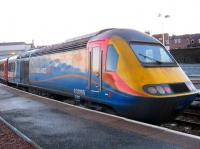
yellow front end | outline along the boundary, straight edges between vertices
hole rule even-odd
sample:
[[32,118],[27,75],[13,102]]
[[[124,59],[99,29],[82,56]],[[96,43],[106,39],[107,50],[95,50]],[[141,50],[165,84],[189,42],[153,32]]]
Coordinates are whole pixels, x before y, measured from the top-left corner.
[[[140,62],[128,43],[124,40],[121,38],[117,37],[113,37],[109,40],[109,44],[113,44],[116,49],[119,56],[117,67],[117,71],[116,72],[123,82],[132,89],[140,93],[141,93],[142,96],[146,97],[163,98],[168,97],[172,97],[186,95],[192,94],[195,92],[190,92],[178,94],[173,94],[160,96],[148,94],[148,93],[144,91],[144,86],[150,84],[170,84],[175,83],[188,82],[190,81],[186,75],[178,65],[175,67],[144,67],[141,62]],[[119,86],[118,89],[129,94],[133,94],[130,92],[125,90]]]

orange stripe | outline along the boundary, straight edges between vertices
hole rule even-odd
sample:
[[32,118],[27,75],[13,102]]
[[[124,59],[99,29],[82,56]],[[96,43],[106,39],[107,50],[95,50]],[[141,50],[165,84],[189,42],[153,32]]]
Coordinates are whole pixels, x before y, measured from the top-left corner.
[[129,94],[134,95],[143,96],[143,94],[129,87],[115,72],[108,72],[103,74],[103,79],[114,88],[121,91],[126,93]]
[[43,80],[35,80],[29,81],[35,83],[45,82],[49,81],[56,80],[63,78],[79,78],[89,81],[89,78],[85,76],[76,74],[64,74],[66,75],[61,75],[56,77]]
[[[80,78],[84,80],[87,80],[89,83],[89,78],[85,76],[76,74],[64,74],[66,75],[61,75],[56,77],[43,80],[33,80],[29,82],[34,83],[38,83],[45,82],[49,81],[56,80],[63,78]],[[115,91],[111,90],[108,88],[104,86],[102,88],[106,90],[110,91],[121,96],[128,97]],[[95,82],[97,81],[91,80],[91,83],[96,85],[97,84],[99,83]]]

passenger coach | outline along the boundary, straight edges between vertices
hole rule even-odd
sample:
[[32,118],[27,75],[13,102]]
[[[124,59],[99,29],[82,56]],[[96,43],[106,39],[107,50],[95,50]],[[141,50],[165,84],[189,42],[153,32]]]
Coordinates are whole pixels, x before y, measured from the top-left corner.
[[0,79],[1,81],[6,83],[8,80],[8,58],[3,58],[5,59],[1,59],[0,62]]

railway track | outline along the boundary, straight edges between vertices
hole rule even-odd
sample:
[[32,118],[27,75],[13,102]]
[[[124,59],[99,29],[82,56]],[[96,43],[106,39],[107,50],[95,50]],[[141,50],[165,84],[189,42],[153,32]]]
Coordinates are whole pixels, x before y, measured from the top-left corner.
[[[200,97],[196,99],[186,110],[179,115],[171,122],[163,124],[161,126],[174,130],[184,132],[186,133],[195,135],[200,136]],[[191,81],[192,81],[196,88],[200,90],[200,78],[196,78],[190,77]]]
[[182,113],[173,120],[172,122],[163,124],[161,126],[165,127],[170,129],[179,131],[184,132],[186,133],[195,135],[200,136],[200,111],[188,109]]
[[187,110],[185,111],[179,116],[175,119],[176,122],[181,125],[185,125],[186,127],[186,125],[191,127],[192,128],[198,128],[200,131],[200,115],[199,111],[195,112],[191,110]]
[[192,105],[187,108],[189,109],[187,109],[179,115],[171,122],[163,124],[161,126],[174,130],[186,133],[195,135],[200,136],[200,100],[198,97],[196,101],[195,99],[195,105]]
[[198,117],[200,118],[200,111],[198,110],[194,110],[190,109],[192,110],[187,110],[182,113],[185,115],[186,115]]

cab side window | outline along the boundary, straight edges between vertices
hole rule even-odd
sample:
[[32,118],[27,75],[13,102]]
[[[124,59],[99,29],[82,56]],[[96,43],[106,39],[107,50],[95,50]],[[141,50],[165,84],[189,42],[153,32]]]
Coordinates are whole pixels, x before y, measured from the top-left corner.
[[106,71],[108,71],[115,72],[117,68],[118,58],[118,54],[116,50],[113,45],[109,45],[107,50],[107,54],[106,67]]

